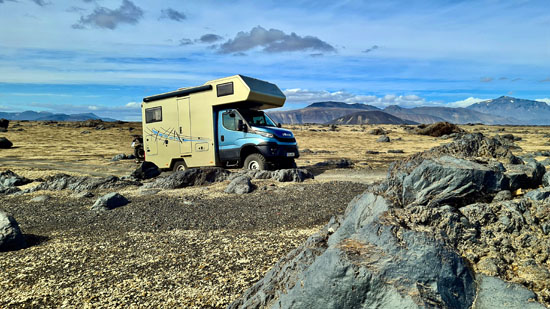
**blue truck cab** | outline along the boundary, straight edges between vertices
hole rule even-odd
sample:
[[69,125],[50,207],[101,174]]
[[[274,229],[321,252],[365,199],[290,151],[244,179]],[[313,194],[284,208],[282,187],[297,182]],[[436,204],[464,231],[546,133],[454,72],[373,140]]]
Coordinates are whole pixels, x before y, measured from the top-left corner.
[[293,133],[289,130],[281,128],[281,124],[276,124],[267,114],[260,110],[256,110],[244,108],[229,108],[218,110],[215,114],[216,132],[219,160],[226,167],[236,166],[248,169],[291,168],[296,167],[295,160],[299,155],[297,144]]

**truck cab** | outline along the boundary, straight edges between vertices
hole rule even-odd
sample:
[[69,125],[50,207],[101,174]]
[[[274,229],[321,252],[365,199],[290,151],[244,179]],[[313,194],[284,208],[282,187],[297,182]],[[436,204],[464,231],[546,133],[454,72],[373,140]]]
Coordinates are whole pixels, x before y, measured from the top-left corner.
[[264,111],[250,109],[238,108],[220,109],[216,114],[217,132],[218,154],[220,162],[225,166],[238,166],[250,169],[285,168],[290,168],[295,167],[295,163],[294,159],[298,158],[299,154],[296,141],[292,132],[282,128],[271,119]]

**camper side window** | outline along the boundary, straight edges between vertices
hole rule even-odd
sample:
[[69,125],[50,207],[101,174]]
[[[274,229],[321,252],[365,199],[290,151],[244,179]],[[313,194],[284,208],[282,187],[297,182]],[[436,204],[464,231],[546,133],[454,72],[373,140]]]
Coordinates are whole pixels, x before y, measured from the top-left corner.
[[157,107],[153,108],[150,108],[145,110],[146,123],[150,123],[163,121],[162,120],[162,107]]

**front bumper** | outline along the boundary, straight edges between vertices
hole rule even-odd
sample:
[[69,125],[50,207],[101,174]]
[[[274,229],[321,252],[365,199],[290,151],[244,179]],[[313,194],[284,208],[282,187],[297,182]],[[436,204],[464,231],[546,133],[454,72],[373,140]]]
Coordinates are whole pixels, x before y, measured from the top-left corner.
[[276,158],[283,158],[294,159],[299,157],[299,153],[297,145],[288,145],[273,143],[268,143],[256,146],[263,156],[269,159]]

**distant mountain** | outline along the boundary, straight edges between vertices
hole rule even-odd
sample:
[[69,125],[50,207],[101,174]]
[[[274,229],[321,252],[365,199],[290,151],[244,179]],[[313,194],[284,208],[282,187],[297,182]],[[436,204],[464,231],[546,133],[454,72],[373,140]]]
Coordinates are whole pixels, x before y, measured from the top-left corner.
[[396,106],[392,106],[384,109],[384,111],[401,118],[423,123],[432,123],[442,121],[446,121],[457,124],[474,123],[482,123],[490,125],[499,124],[522,124],[522,121],[509,117],[503,117],[474,110],[465,108],[437,107],[426,107],[404,108]]
[[343,124],[347,125],[366,124],[417,124],[417,122],[402,119],[385,112],[381,111],[360,111],[340,117],[329,122],[332,124]]
[[371,105],[361,104],[350,104],[339,102],[327,101],[329,102],[322,102],[314,103],[304,108],[295,110],[269,112],[268,115],[277,122],[288,124],[315,123],[327,123],[335,119],[346,115],[352,113],[360,111],[371,110],[379,111],[380,109]]
[[547,103],[530,100],[520,99],[506,96],[502,96],[496,99],[488,100],[473,104],[467,107],[467,109],[507,118],[512,117],[519,120],[524,123],[538,125],[550,125],[550,107]]
[[408,109],[395,105],[390,105],[382,110],[387,113],[405,120],[414,121],[412,122],[428,124],[445,121],[443,118],[426,114],[415,113],[414,109]]
[[100,119],[104,121],[116,121],[115,119],[109,118],[102,118],[92,113],[70,114],[56,114],[48,112],[25,111],[25,112],[16,113],[0,112],[0,118],[4,118],[10,120],[19,120],[40,121],[44,121],[48,120],[53,121],[83,121],[93,119]]

